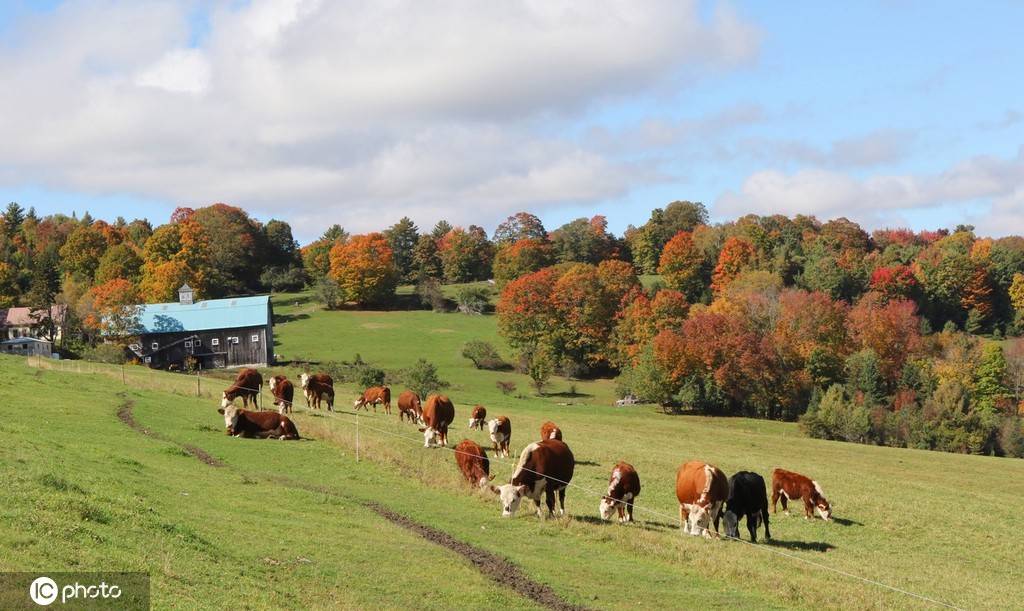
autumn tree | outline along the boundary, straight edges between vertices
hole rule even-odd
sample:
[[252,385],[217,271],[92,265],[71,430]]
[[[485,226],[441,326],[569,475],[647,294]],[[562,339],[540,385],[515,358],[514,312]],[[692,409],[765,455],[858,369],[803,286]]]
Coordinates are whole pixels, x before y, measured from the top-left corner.
[[752,263],[755,252],[753,246],[748,240],[737,237],[730,237],[724,243],[712,276],[712,288],[717,293],[721,292],[739,273]]
[[550,234],[550,238],[555,254],[556,260],[564,263],[575,262],[596,264],[612,256],[616,248],[616,239],[607,232],[607,220],[602,216],[595,216],[590,219],[580,218],[565,224]]
[[89,306],[85,321],[88,326],[109,337],[122,338],[138,334],[142,309],[139,303],[140,297],[136,288],[131,282],[122,278],[116,278],[90,289],[88,293]]
[[61,265],[65,273],[77,274],[87,279],[91,280],[108,245],[106,239],[102,233],[94,227],[82,225],[74,230],[60,249]]
[[183,284],[189,284],[194,290],[197,298],[208,296],[207,285],[213,280],[208,253],[208,237],[200,225],[186,218],[180,221],[159,227],[147,242],[143,252],[142,278],[139,287],[142,298],[149,303],[176,300],[178,288]]
[[352,237],[347,243],[334,245],[330,254],[331,267],[330,276],[338,285],[344,300],[358,303],[362,305],[383,303],[390,299],[398,283],[398,271],[395,267],[392,252],[384,235],[379,232]]
[[879,294],[883,300],[898,299],[914,300],[919,296],[920,286],[915,276],[912,268],[908,265],[879,266],[872,272],[869,284],[871,290]]
[[891,300],[884,303],[878,294],[868,292],[851,310],[849,316],[849,327],[852,338],[860,349],[872,349],[880,361],[880,369],[885,380],[891,385],[896,382],[908,357],[917,350],[920,340],[920,321],[916,313],[916,304],[906,300]]
[[98,284],[103,284],[117,278],[125,279],[135,283],[140,279],[143,260],[132,247],[125,243],[121,243],[109,248],[100,259],[96,272],[95,279]]
[[[259,224],[240,208],[221,203],[217,203],[207,207],[199,208],[184,217],[180,222],[187,225],[196,225],[204,235],[207,268],[211,278],[207,286],[207,293],[214,298],[259,289],[261,254],[265,250],[264,236]],[[187,232],[183,232],[183,239]]]
[[545,243],[548,239],[548,234],[539,218],[532,214],[525,212],[520,212],[509,217],[496,228],[493,237],[493,241],[498,249],[522,240],[531,240],[537,243]]
[[507,243],[498,250],[493,263],[493,274],[496,284],[501,287],[511,280],[546,267],[553,263],[553,249],[548,242],[530,238],[524,238],[511,243]]
[[442,265],[445,281],[452,283],[459,283],[485,279],[490,276],[493,253],[493,247],[482,228],[475,226],[470,226],[468,230],[457,227],[448,232],[440,241],[438,245],[438,255]]
[[324,278],[330,273],[330,252],[336,245],[347,242],[349,235],[340,225],[335,224],[328,229],[316,240],[301,249],[301,254],[303,261],[304,267],[313,284],[320,279]]
[[642,227],[627,230],[626,239],[635,263],[642,273],[653,274],[658,267],[663,249],[670,239],[681,231],[692,232],[700,225],[706,225],[708,221],[708,212],[702,203],[686,201],[673,201],[665,207],[653,210],[649,219]]
[[694,243],[690,232],[680,231],[666,243],[662,251],[658,271],[664,278],[668,286],[686,294],[690,301],[697,301],[700,297],[704,287],[704,256]]

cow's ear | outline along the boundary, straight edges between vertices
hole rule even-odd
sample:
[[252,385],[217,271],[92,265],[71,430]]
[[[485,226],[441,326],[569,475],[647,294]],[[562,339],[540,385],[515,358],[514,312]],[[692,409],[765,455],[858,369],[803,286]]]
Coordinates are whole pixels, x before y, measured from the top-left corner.
[[222,408],[218,408],[217,412],[223,415],[224,413],[224,409]]
[[426,428],[419,428],[418,430],[421,432],[425,432],[426,430]]
[[528,486],[524,484],[525,485],[520,485],[516,487],[516,491],[521,495],[525,495],[528,489]]

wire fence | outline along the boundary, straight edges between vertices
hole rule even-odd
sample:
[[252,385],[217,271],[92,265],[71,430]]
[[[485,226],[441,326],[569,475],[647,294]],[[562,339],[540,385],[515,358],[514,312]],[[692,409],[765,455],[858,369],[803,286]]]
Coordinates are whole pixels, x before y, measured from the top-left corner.
[[[219,385],[231,381],[220,378],[209,378],[205,389],[202,373],[197,373],[194,380],[177,380],[191,376],[149,370],[133,371],[136,367],[112,365],[87,361],[56,360],[30,356],[26,359],[29,366],[41,369],[83,374],[97,374],[116,379],[120,378],[123,384],[154,390],[169,391],[178,394],[193,394],[198,397],[214,398],[220,396],[211,389],[211,382],[216,379]],[[956,605],[884,582],[847,571],[770,546],[758,544],[726,534],[716,534],[722,538],[739,542],[762,552],[786,558],[795,562],[909,597],[935,606],[952,609],[963,609]],[[325,411],[324,415],[331,414],[340,422],[354,425],[355,451],[355,461],[361,461],[363,457],[361,435],[368,431],[416,445],[424,444],[422,437],[412,437],[377,427],[361,423],[358,412],[334,411]],[[518,460],[510,461],[495,457],[488,457],[489,463],[511,467],[513,474],[518,470],[527,471],[597,498],[603,498],[607,493],[571,482],[559,480],[520,465]],[[622,501],[621,504],[631,507],[635,513],[642,513],[675,523],[680,517],[662,512],[645,505]],[[454,448],[443,446],[435,446],[454,454],[464,454]],[[262,388],[242,388],[258,392],[262,398]]]

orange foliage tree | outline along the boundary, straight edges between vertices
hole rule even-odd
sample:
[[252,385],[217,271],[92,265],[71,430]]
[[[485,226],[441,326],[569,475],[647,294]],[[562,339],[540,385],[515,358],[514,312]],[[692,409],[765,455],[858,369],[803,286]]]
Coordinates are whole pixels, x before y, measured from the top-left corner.
[[704,288],[702,275],[704,260],[704,253],[695,245],[691,232],[681,231],[666,243],[662,251],[658,273],[662,274],[668,286],[683,292],[693,301],[697,300]]
[[352,237],[348,242],[335,244],[330,253],[330,277],[337,282],[344,301],[355,302],[362,305],[385,303],[393,294],[398,282],[399,275],[393,259],[393,253],[384,234],[378,232]]
[[754,247],[748,240],[734,235],[726,240],[719,255],[717,263],[712,276],[712,289],[716,294],[720,292],[742,271],[754,261],[755,251]]
[[138,290],[130,281],[120,278],[116,278],[89,290],[86,296],[88,303],[88,312],[84,318],[86,326],[107,336],[121,338],[137,334],[139,330],[139,317],[141,313]]
[[885,303],[878,293],[868,292],[861,299],[849,312],[848,325],[852,337],[859,347],[873,350],[879,359],[879,367],[883,377],[892,385],[897,381],[908,358],[920,346],[920,320],[916,313],[916,304],[907,300],[891,300]]

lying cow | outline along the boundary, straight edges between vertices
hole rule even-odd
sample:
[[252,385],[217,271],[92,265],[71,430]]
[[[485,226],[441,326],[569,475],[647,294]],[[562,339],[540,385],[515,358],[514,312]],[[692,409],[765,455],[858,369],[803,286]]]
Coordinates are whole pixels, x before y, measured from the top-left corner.
[[484,429],[486,418],[486,408],[480,405],[476,405],[473,409],[469,421],[469,428],[472,429],[476,428],[482,431]]
[[231,406],[218,409],[218,413],[223,414],[228,435],[239,437],[262,438],[273,438],[285,440],[296,440],[300,438],[296,428],[288,417],[275,412],[255,412]]
[[278,375],[270,378],[269,384],[271,392],[274,397],[274,405],[279,406],[279,414],[290,413],[292,410],[294,394],[294,385],[284,376]]
[[559,427],[554,423],[550,421],[547,421],[542,424],[540,431],[541,440],[548,439],[553,439],[562,440],[562,433]]
[[752,542],[757,542],[757,529],[763,522],[766,541],[771,539],[769,524],[767,492],[764,479],[756,473],[745,471],[741,471],[729,478],[729,496],[725,506],[724,519],[726,535],[733,538],[739,538],[738,524],[741,517],[746,516],[746,525]]
[[560,516],[565,514],[564,501],[566,488],[572,479],[575,465],[573,454],[565,443],[558,440],[549,439],[529,444],[522,452],[510,483],[497,487],[492,486],[491,490],[499,496],[503,517],[514,517],[524,497],[532,499],[536,506],[538,516],[544,518],[541,507],[541,495],[544,494],[549,516],[554,514],[556,492],[559,498]]
[[244,408],[248,408],[250,400],[255,408],[257,405],[257,398],[263,383],[263,379],[261,375],[256,369],[250,368],[244,368],[237,374],[235,382],[222,393],[222,408],[226,408],[231,405],[236,398],[241,397]]
[[443,395],[429,395],[423,409],[422,419],[424,426],[418,430],[424,433],[425,447],[429,449],[432,445],[447,446],[447,436],[448,428],[454,419],[454,407],[449,398]]
[[478,486],[482,488],[487,486],[491,479],[489,472],[489,460],[484,449],[478,444],[471,440],[465,439],[455,447],[456,461],[460,471],[470,484]]
[[613,468],[608,487],[607,492],[602,498],[599,508],[602,519],[610,520],[613,514],[617,510],[620,523],[633,522],[633,508],[636,498],[640,492],[640,479],[634,467],[628,463],[620,461]]
[[783,510],[788,514],[788,500],[803,499],[806,519],[812,519],[816,509],[825,521],[830,521],[832,517],[831,507],[822,490],[817,482],[801,474],[777,468],[772,471],[772,512],[776,513],[776,504],[781,499]]
[[414,392],[410,390],[406,390],[399,395],[397,402],[401,422],[408,416],[409,422],[422,422],[422,407],[420,397]]
[[713,523],[716,536],[719,526],[721,509],[729,495],[729,485],[725,474],[715,466],[697,460],[684,463],[677,472],[676,493],[679,504],[680,522],[684,532],[694,536],[712,537],[709,526]]
[[494,451],[504,457],[509,457],[509,448],[511,436],[511,427],[510,420],[504,416],[500,416],[497,418],[493,419],[488,422],[488,428]]
[[366,389],[358,399],[354,403],[354,409],[362,408],[368,410],[368,405],[372,405],[375,413],[378,405],[383,405],[386,414],[390,415],[391,411],[391,398],[390,389],[387,386],[373,387]]
[[300,375],[300,380],[307,406],[316,409],[320,409],[322,401],[326,401],[328,411],[333,411],[333,406],[335,398],[335,392],[333,386],[333,379],[329,375],[321,373],[311,375],[305,372]]

